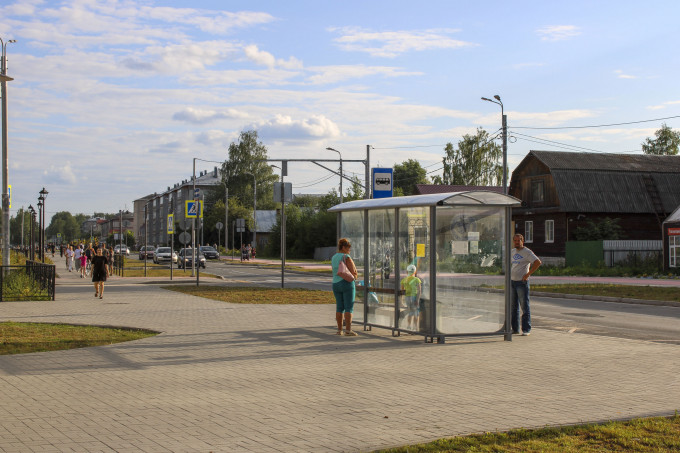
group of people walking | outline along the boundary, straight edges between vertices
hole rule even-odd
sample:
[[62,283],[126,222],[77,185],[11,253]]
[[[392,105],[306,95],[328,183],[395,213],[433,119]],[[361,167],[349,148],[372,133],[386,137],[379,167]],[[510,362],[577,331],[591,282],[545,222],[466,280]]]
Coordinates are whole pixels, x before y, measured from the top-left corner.
[[66,258],[66,269],[71,273],[74,269],[79,273],[81,278],[85,278],[88,271],[88,264],[95,290],[95,296],[103,300],[104,287],[104,283],[113,270],[113,259],[114,253],[113,248],[107,248],[100,244],[95,245],[89,244],[68,245],[63,250],[63,254]]

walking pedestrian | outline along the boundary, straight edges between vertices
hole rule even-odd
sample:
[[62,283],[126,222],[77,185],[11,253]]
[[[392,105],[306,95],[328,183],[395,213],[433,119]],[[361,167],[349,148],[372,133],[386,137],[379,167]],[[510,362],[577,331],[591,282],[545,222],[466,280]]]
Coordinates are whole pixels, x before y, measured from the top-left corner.
[[66,251],[66,265],[69,272],[73,271],[74,256],[74,252],[73,247],[69,245]]
[[103,248],[99,248],[91,260],[92,266],[92,282],[94,283],[95,291],[95,297],[99,297],[99,299],[103,299],[104,285],[108,276],[108,258],[103,255]]
[[528,279],[542,264],[541,260],[528,248],[524,246],[524,237],[520,234],[515,234],[513,238],[513,243],[514,247],[511,252],[511,278],[512,314],[511,325],[513,334],[520,334],[519,316],[520,306],[522,311],[521,323],[523,337],[530,335],[531,327],[530,299],[529,295],[530,287]]
[[[355,265],[349,253],[351,249],[351,243],[345,238],[341,238],[338,243],[338,252],[331,257],[331,262],[333,275],[332,288],[336,301],[336,313],[337,335],[343,335],[343,319],[345,324],[344,336],[357,336],[357,333],[351,330],[354,302],[356,294],[355,281],[358,275]],[[348,281],[338,275],[338,268],[343,261],[354,278],[354,281]]]

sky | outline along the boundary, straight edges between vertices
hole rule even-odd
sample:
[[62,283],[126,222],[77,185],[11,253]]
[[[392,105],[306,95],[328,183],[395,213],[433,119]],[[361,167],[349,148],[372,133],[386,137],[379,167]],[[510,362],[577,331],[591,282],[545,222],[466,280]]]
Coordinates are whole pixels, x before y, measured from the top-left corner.
[[[74,0],[68,1],[0,0],[0,37],[6,45],[7,74],[15,80],[7,83],[9,178],[12,189],[12,213],[35,202],[43,186],[47,191],[47,218],[60,211],[88,214],[132,209],[134,200],[191,177],[193,160],[197,157],[197,171],[209,170],[228,158],[228,147],[242,131],[256,130],[271,159],[338,159],[328,146],[340,151],[344,160],[363,160],[369,144],[371,167],[387,167],[416,158],[431,175],[441,174],[445,146],[482,127],[495,137],[501,127],[501,107],[480,99],[500,95],[509,122],[508,162],[511,172],[531,149],[641,154],[641,144],[664,124],[680,129],[680,103],[677,19],[680,9],[678,1],[467,1],[449,0],[252,1]],[[325,193],[339,185],[339,178],[312,163],[289,163],[287,181],[293,184],[293,193]],[[363,178],[363,164],[345,162],[342,169]]]

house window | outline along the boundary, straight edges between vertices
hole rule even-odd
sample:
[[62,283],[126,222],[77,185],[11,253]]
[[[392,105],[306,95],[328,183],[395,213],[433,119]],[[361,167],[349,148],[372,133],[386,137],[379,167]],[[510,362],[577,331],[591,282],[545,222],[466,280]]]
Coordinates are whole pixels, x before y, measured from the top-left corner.
[[544,180],[536,180],[531,182],[531,200],[535,203],[544,201]]
[[545,242],[548,243],[553,243],[554,241],[554,220],[546,220],[545,223]]
[[680,236],[669,236],[669,267],[680,267]]
[[524,237],[525,241],[523,242],[529,243],[533,242],[533,221],[525,221],[525,230]]

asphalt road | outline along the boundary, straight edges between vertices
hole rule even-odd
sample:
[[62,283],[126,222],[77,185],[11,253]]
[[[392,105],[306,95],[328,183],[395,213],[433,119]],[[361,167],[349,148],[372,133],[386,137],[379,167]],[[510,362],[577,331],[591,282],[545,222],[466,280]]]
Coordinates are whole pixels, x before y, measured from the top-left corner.
[[[680,307],[671,307],[620,303],[562,298],[533,297],[531,305],[533,328],[564,331],[574,334],[582,333],[612,337],[633,339],[680,345]],[[250,266],[231,265],[209,261],[207,271],[222,276],[232,284],[257,285],[276,287],[281,287],[281,269]],[[301,287],[309,289],[330,290],[331,284],[331,275],[313,272],[286,272],[284,279],[286,287]]]

